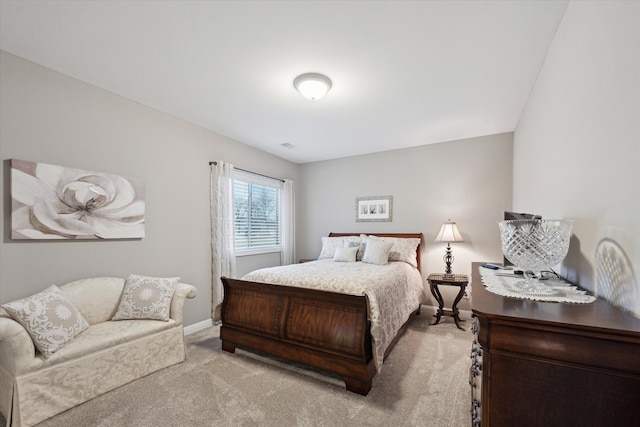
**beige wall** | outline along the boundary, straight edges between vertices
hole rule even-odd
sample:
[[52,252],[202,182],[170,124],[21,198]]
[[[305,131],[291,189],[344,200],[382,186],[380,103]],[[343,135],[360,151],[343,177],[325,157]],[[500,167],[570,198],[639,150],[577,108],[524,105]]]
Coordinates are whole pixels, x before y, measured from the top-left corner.
[[[4,180],[2,202],[4,223],[0,248],[0,303],[33,294],[52,283],[62,284],[79,278],[97,276],[125,276],[131,273],[162,276],[177,275],[198,288],[198,298],[187,302],[186,325],[209,319],[210,292],[209,160],[223,159],[247,169],[273,176],[293,178],[297,183],[297,254],[299,258],[316,258],[320,249],[320,238],[332,231],[383,232],[424,232],[425,240],[422,254],[424,274],[443,271],[444,244],[432,242],[442,222],[450,218],[457,222],[466,242],[454,245],[454,272],[469,273],[472,260],[501,260],[496,222],[511,205],[512,159],[512,133],[488,136],[330,161],[297,165],[254,149],[191,124],[6,53],[0,52],[0,150]],[[146,238],[139,240],[113,241],[47,242],[11,241],[10,236],[10,203],[8,161],[11,157],[139,178],[146,183]],[[355,223],[355,197],[394,195],[393,223]],[[238,274],[278,263],[278,257],[266,256],[238,258]],[[449,304],[453,298],[453,289],[445,295]],[[460,308],[468,308],[468,301],[463,301]]]
[[[185,321],[187,325],[208,319],[210,315],[210,286],[209,161],[220,159],[266,175],[297,179],[297,165],[257,150],[168,115],[0,51],[0,154],[3,183],[1,200],[4,220],[0,248],[0,302],[5,302],[40,291],[52,283],[61,284],[84,277],[103,276],[125,277],[131,273],[159,276],[181,276],[183,281],[198,287],[198,297],[186,302]],[[146,237],[140,240],[116,241],[59,241],[55,242],[15,241],[10,240],[10,202],[8,161],[15,158],[144,179],[146,190]]]
[[[422,232],[424,236],[422,252],[422,269],[425,279],[430,272],[444,272],[443,256],[446,244],[433,242],[442,223],[449,219],[456,222],[466,242],[452,245],[455,258],[453,266],[454,273],[471,273],[470,262],[475,261],[498,261],[502,260],[497,222],[502,218],[503,210],[511,208],[512,178],[512,133],[507,133],[341,159],[300,165],[300,185],[304,190],[297,195],[298,207],[298,257],[303,258],[316,258],[321,250],[321,237],[333,232]],[[364,196],[393,196],[393,222],[355,222],[355,199]],[[451,305],[453,293],[446,289],[446,302]],[[459,308],[469,308],[466,299]],[[427,303],[432,304],[429,292]]]
[[[630,271],[620,289],[620,304],[640,314],[640,293],[637,276],[640,269],[640,62],[638,58],[640,2],[570,2],[544,66],[514,134],[496,135],[336,160],[297,165],[0,51],[0,154],[3,183],[1,201],[4,219],[0,247],[0,303],[28,295],[55,283],[60,284],[83,277],[103,275],[124,276],[133,273],[164,276],[176,275],[198,287],[199,297],[187,303],[186,324],[208,319],[210,306],[209,160],[223,159],[247,169],[274,176],[293,178],[297,182],[298,258],[314,258],[320,253],[320,237],[332,231],[379,232],[424,232],[423,273],[442,271],[444,245],[432,242],[442,222],[450,218],[457,222],[466,242],[454,245],[454,272],[470,273],[470,262],[477,260],[501,260],[500,245],[496,224],[505,208],[576,219],[570,253],[562,269],[564,275],[593,290],[616,281],[598,276],[596,252],[601,242],[614,242],[620,250],[614,260]],[[8,161],[11,157],[140,178],[146,182],[146,238],[132,241],[20,242],[10,240],[10,205]],[[393,222],[355,223],[355,197],[389,195],[394,197]],[[268,257],[239,259],[239,270],[243,272],[275,262]]]
[[566,11],[537,82],[515,131],[514,142],[514,210],[537,212],[548,218],[561,217],[575,219],[574,234],[568,255],[562,268],[563,275],[600,294],[615,292],[614,301],[640,316],[640,292],[638,281],[640,264],[640,2],[571,2]]

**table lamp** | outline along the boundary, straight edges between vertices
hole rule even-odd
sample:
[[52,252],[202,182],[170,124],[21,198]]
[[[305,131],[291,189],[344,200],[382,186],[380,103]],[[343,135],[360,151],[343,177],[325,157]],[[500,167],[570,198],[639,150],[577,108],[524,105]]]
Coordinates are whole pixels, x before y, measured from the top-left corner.
[[451,249],[450,242],[463,242],[464,240],[458,230],[455,222],[451,222],[449,218],[449,220],[443,224],[434,242],[447,242],[447,246],[445,255],[443,259],[446,265],[445,274],[447,276],[453,276],[452,269],[451,265],[452,265],[454,259]]

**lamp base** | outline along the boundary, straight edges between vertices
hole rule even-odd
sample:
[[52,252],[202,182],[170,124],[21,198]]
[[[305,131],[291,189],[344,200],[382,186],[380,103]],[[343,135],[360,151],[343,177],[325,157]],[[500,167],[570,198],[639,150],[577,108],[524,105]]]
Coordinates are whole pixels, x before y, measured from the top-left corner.
[[453,258],[451,247],[449,242],[446,249],[445,255],[443,258],[444,261],[446,266],[445,271],[445,275],[446,277],[450,277],[454,276],[452,271],[452,267],[451,267],[454,260],[454,256]]

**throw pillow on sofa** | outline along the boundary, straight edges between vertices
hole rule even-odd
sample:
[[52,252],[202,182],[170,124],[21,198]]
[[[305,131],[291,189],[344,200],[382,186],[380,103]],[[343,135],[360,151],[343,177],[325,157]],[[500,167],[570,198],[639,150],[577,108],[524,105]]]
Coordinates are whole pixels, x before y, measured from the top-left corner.
[[2,305],[12,318],[23,326],[31,337],[36,347],[45,357],[49,357],[90,326],[82,315],[71,303],[63,292],[54,284],[45,290],[29,297]]
[[117,311],[111,320],[140,319],[147,319],[167,321],[169,320],[171,301],[180,277],[168,278],[149,277],[131,274],[126,281],[121,300]]

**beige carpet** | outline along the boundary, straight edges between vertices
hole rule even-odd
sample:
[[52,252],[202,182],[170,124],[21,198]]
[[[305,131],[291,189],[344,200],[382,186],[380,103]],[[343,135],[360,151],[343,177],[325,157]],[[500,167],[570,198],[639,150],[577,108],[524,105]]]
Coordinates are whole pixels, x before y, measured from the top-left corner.
[[211,328],[188,336],[187,361],[152,374],[44,421],[38,427],[110,426],[332,426],[469,426],[470,392],[468,381],[469,355],[472,337],[469,331],[470,322],[465,322],[466,332],[457,329],[450,318],[445,318],[439,325],[429,326],[432,316],[423,312],[411,324],[385,362],[381,373],[374,377],[372,391],[365,397],[347,392],[342,382],[331,376],[261,356],[239,349],[233,354],[222,352],[217,328]]

